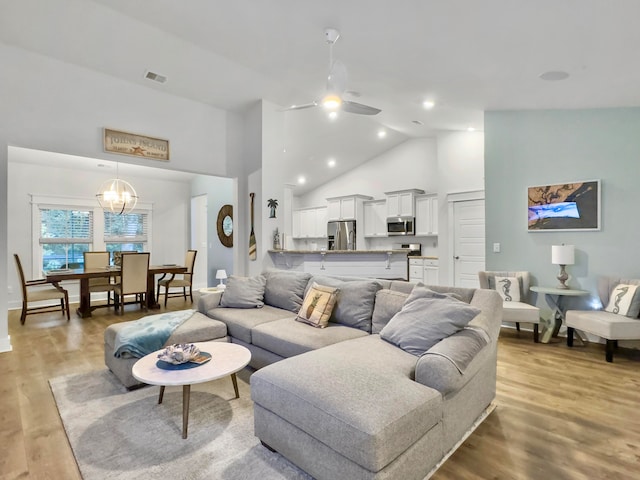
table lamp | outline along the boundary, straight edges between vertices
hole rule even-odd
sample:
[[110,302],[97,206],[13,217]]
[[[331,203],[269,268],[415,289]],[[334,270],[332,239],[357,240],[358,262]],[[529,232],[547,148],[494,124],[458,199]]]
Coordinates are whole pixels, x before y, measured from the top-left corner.
[[216,287],[216,288],[221,289],[225,289],[227,285],[224,285],[223,280],[227,278],[227,275],[226,270],[222,269],[216,271],[216,279],[219,279],[219,283]]
[[558,289],[568,289],[571,288],[564,283],[568,280],[568,275],[565,269],[566,265],[573,265],[575,262],[575,252],[574,245],[552,245],[552,264],[560,265],[560,272],[557,278],[559,282]]

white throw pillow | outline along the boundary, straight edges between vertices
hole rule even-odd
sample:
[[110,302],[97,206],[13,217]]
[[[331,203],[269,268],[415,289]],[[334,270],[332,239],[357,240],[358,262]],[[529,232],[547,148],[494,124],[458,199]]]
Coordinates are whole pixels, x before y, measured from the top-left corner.
[[618,284],[611,293],[609,302],[605,309],[606,311],[622,315],[627,315],[628,313],[637,288],[637,285]]
[[498,292],[504,301],[521,302],[520,293],[520,283],[518,277],[507,277],[495,276],[495,287]]

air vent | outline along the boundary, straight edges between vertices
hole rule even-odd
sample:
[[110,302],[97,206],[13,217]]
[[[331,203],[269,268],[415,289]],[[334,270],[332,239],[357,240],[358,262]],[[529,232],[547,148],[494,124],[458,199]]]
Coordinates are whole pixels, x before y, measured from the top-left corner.
[[166,82],[167,81],[167,77],[161,74],[156,73],[151,71],[146,71],[144,77],[149,80],[162,84]]
[[412,120],[412,124],[413,123],[417,125],[424,125],[424,123],[422,121],[418,120]]

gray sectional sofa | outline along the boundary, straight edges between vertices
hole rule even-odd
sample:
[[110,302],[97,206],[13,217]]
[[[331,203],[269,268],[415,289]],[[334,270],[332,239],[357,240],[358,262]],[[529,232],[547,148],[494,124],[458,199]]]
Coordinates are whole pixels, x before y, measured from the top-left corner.
[[[230,278],[226,293],[213,293],[199,298],[198,310],[210,318],[225,324],[230,341],[246,346],[252,353],[251,366],[259,370],[251,376],[251,394],[254,402],[255,432],[265,446],[278,452],[317,479],[423,479],[435,470],[489,412],[495,395],[497,339],[502,318],[502,300],[496,291],[435,286],[426,288],[399,281],[310,276],[304,273],[273,271],[263,274],[263,298],[250,299],[255,288],[260,296],[260,284],[233,284],[237,279]],[[327,328],[316,328],[295,320],[306,292],[315,283],[339,288],[337,300]],[[443,338],[418,355],[414,349],[422,343],[423,327],[438,323],[440,313],[430,315],[430,308],[419,309],[430,302],[452,302],[472,312],[473,318],[464,328],[445,326],[437,333]],[[249,298],[234,298],[234,293],[247,291]]]

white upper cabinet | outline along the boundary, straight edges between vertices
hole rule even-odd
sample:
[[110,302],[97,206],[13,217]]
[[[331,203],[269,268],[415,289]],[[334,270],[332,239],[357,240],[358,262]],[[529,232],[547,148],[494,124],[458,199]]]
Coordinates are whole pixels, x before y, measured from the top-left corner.
[[327,221],[345,220],[357,220],[358,214],[358,210],[362,208],[362,202],[365,200],[371,200],[371,197],[360,195],[351,196],[328,198],[328,210]]
[[293,219],[292,228],[293,238],[325,238],[327,234],[327,207],[313,207],[311,208],[299,209],[293,211]]
[[438,201],[437,194],[429,194],[427,195],[420,195],[416,197],[415,202],[416,215],[415,216],[415,235],[421,236],[438,235]]
[[402,216],[411,217],[415,217],[415,199],[416,195],[423,194],[424,190],[414,189],[410,189],[408,190],[390,192],[384,192],[387,197],[386,203],[387,207],[387,217],[398,217]]
[[386,217],[386,200],[376,200],[374,201],[370,201],[364,202],[364,237],[382,237],[387,236]]

